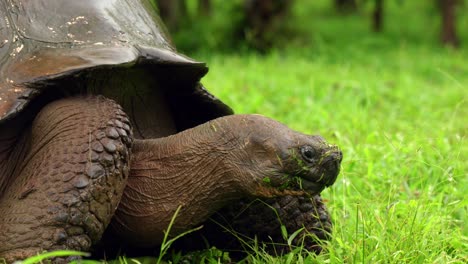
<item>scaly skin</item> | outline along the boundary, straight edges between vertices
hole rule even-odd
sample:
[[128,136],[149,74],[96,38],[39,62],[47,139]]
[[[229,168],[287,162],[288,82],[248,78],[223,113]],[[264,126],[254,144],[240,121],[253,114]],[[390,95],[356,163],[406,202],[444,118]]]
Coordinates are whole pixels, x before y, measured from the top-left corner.
[[7,263],[34,255],[45,250],[70,249],[88,251],[93,243],[100,239],[111,218],[118,203],[129,174],[129,158],[132,141],[132,134],[127,116],[115,102],[101,97],[85,97],[65,99],[53,102],[42,109],[28,130],[22,136],[22,142],[14,151],[22,153],[10,156],[23,157],[19,159],[10,159],[7,163],[16,163],[12,175],[0,175],[13,179],[0,199],[0,257],[6,258]]
[[[211,245],[221,249],[233,251],[233,253],[243,252],[250,247],[247,245],[253,246],[253,239],[266,244],[265,250],[269,253],[274,255],[283,254],[298,246],[318,254],[322,251],[323,241],[328,240],[331,229],[331,222],[330,217],[320,195],[314,195],[313,197],[295,196],[288,196],[262,200],[258,199],[253,201],[245,199],[228,206],[219,211],[206,222],[198,237],[204,237]],[[292,241],[291,248],[287,243],[283,236],[281,229],[282,224],[286,229],[288,238],[297,230],[303,228],[303,231]],[[184,245],[203,245],[199,242],[189,241],[184,241]],[[240,237],[246,244],[242,244],[239,240]]]
[[[68,249],[87,251],[99,240],[115,212],[109,234],[135,246],[151,247],[161,243],[164,232],[179,205],[181,209],[172,229],[173,234],[177,234],[205,221],[211,214],[235,200],[245,197],[273,197],[317,193],[334,182],[338,173],[342,153],[318,136],[309,136],[296,132],[273,120],[259,115],[235,115],[219,118],[171,136],[155,139],[135,140],[130,159],[132,138],[128,118],[114,101],[99,96],[62,99],[51,103],[42,110],[33,122],[30,130],[22,135],[22,144],[14,150],[22,159],[9,160],[6,164],[15,164],[12,175],[1,175],[11,180],[0,201],[0,256],[10,261],[33,255],[43,250]],[[302,179],[300,183],[292,176],[298,176]]]
[[[291,179],[293,175],[305,173],[310,180],[309,170],[317,181],[322,181],[324,186],[333,183],[340,168],[317,162],[332,152],[334,159],[329,162],[340,162],[342,153],[325,143],[320,137],[301,134],[271,119],[258,115],[234,115],[216,119],[204,124],[169,137],[150,140],[135,140],[131,174],[118,209],[107,233],[108,240],[121,241],[132,247],[153,247],[161,243],[165,231],[179,205],[181,209],[171,230],[173,236],[205,221],[213,213],[243,197],[270,197],[285,196],[289,194],[304,195],[307,191],[290,189],[280,190],[279,186]],[[305,145],[314,147],[317,163],[305,163],[297,152]],[[285,206],[284,212],[292,212],[284,203],[276,207]],[[309,226],[314,220],[308,219],[303,222]],[[292,233],[294,227],[301,227],[301,223],[289,227]],[[305,202],[299,202],[291,206],[296,208]],[[321,173],[315,176],[316,171]]]
[[[219,249],[230,252],[230,256],[236,259],[243,258],[248,251],[255,247],[255,243],[271,255],[281,255],[286,253],[298,246],[311,252],[320,253],[324,242],[330,238],[329,234],[331,230],[331,220],[326,207],[319,194],[312,197],[296,196],[288,196],[265,199],[244,199],[234,202],[218,211],[203,223],[203,229],[185,236],[176,241],[175,248],[180,250],[187,251],[201,250],[214,246]],[[289,246],[282,233],[281,224],[286,228],[288,238],[297,230],[302,229]]]

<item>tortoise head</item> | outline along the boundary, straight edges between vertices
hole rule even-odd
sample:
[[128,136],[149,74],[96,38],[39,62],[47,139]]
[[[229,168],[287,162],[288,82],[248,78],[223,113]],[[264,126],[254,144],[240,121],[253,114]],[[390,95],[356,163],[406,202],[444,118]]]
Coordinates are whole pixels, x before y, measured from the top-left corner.
[[274,120],[258,115],[239,116],[242,120],[231,129],[240,131],[242,141],[239,145],[242,150],[235,155],[242,155],[232,159],[237,161],[236,167],[239,174],[247,174],[243,177],[254,177],[255,184],[247,188],[249,193],[255,196],[266,197],[289,195],[317,194],[335,182],[340,170],[342,154],[338,147],[328,144],[322,137],[307,135],[297,132]]

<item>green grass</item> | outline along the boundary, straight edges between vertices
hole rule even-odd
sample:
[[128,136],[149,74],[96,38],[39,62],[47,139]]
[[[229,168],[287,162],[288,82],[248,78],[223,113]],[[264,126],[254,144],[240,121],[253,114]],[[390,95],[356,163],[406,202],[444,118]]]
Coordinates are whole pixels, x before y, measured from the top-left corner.
[[[259,250],[245,260],[250,263],[468,263],[468,148],[467,144],[468,120],[468,35],[460,29],[464,49],[454,50],[440,47],[437,42],[437,20],[432,9],[424,6],[423,1],[408,1],[399,9],[391,0],[385,32],[381,34],[371,34],[365,9],[357,16],[338,17],[327,8],[323,0],[313,4],[302,5],[295,10],[295,18],[289,22],[301,36],[290,39],[285,48],[276,50],[264,56],[248,52],[221,54],[200,50],[189,55],[207,62],[211,71],[202,81],[210,90],[239,113],[260,113],[276,119],[299,131],[321,135],[342,148],[344,155],[341,175],[333,187],[322,192],[334,220],[333,238],[320,256],[291,254],[279,259],[264,255]],[[224,258],[208,250],[204,256],[205,263],[215,263]],[[468,18],[459,21],[461,27],[468,28]]]
[[[386,30],[381,34],[369,33],[369,21],[361,15],[342,18],[335,16],[322,5],[301,6],[296,12],[296,24],[305,35],[293,40],[285,49],[275,51],[265,56],[249,53],[235,54],[211,54],[202,51],[193,55],[198,58],[207,61],[211,69],[204,81],[206,86],[239,113],[260,113],[277,119],[297,130],[321,135],[342,148],[344,156],[340,178],[333,188],[323,191],[335,223],[333,239],[327,247],[328,252],[316,258],[318,263],[468,263],[468,154],[467,138],[468,126],[468,35],[461,35],[465,48],[457,51],[440,47],[437,41],[438,21],[430,8],[422,8],[416,3],[408,3],[399,10],[394,6],[388,6],[394,24],[386,24]],[[465,18],[458,23],[466,30],[468,24]]]
[[467,171],[468,150],[466,142],[468,118],[467,96],[468,86],[468,68],[462,54],[441,50],[439,55],[433,49],[400,46],[383,54],[377,55],[364,49],[351,50],[352,54],[331,61],[327,58],[308,59],[297,53],[274,54],[267,57],[259,57],[254,55],[236,56],[214,56],[208,60],[212,70],[204,82],[211,90],[240,113],[260,113],[277,119],[297,130],[321,135],[342,148],[344,155],[343,169],[340,178],[333,188],[324,192],[335,222],[334,239],[329,247],[329,253],[320,258],[339,262],[402,262],[431,263],[456,259],[467,261],[468,225],[466,194],[468,190]]

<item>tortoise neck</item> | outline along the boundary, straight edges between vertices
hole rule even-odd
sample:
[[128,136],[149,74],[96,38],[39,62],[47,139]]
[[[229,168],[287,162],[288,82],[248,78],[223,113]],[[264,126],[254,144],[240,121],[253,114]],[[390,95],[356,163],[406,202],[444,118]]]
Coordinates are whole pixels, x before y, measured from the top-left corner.
[[15,178],[16,170],[20,169],[22,168],[17,168],[18,161],[23,159],[26,153],[25,149],[27,149],[29,145],[28,144],[29,130],[26,128],[24,133],[17,136],[4,137],[0,137],[0,198],[6,190],[10,184],[10,181]]
[[[131,169],[131,177],[149,177],[161,184],[161,193],[157,197],[168,196],[173,197],[172,202],[181,199],[181,204],[188,204],[191,199],[201,204],[204,198],[210,199],[209,205],[213,206],[213,200],[219,200],[220,205],[233,198],[239,198],[242,192],[239,181],[234,173],[227,164],[231,152],[229,144],[230,140],[217,134],[207,124],[202,127],[197,127],[196,135],[193,131],[188,131],[164,138],[135,141]],[[171,192],[175,196],[169,195]],[[162,186],[164,182],[166,187]]]
[[[231,159],[230,154],[232,150],[236,145],[236,140],[229,132],[219,127],[214,123],[209,122],[193,129],[187,130],[172,136],[157,139],[135,140],[133,149],[130,176],[116,215],[119,230],[131,225],[133,230],[124,231],[135,232],[128,238],[139,237],[137,243],[145,244],[158,242],[157,238],[162,239],[163,233],[177,209],[181,205],[181,209],[172,228],[174,232],[179,232],[202,222],[215,212],[230,202],[243,196],[243,183],[237,178],[235,172],[227,163]],[[140,231],[135,231],[135,226],[145,227]]]

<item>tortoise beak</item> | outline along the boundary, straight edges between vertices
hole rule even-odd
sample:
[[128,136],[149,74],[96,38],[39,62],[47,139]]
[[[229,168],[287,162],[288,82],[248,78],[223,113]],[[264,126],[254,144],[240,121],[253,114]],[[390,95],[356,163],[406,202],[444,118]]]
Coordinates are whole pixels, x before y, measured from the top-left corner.
[[333,146],[323,153],[321,158],[316,165],[313,166],[308,170],[303,171],[299,176],[303,179],[302,186],[304,190],[314,193],[319,193],[325,188],[330,186],[334,184],[340,171],[341,163],[343,157],[342,153],[337,147]]
[[319,166],[323,169],[324,176],[322,180],[320,182],[324,184],[326,187],[331,186],[335,182],[340,171],[341,163],[343,156],[342,152],[337,148],[336,148],[331,151],[325,154],[325,156]]

